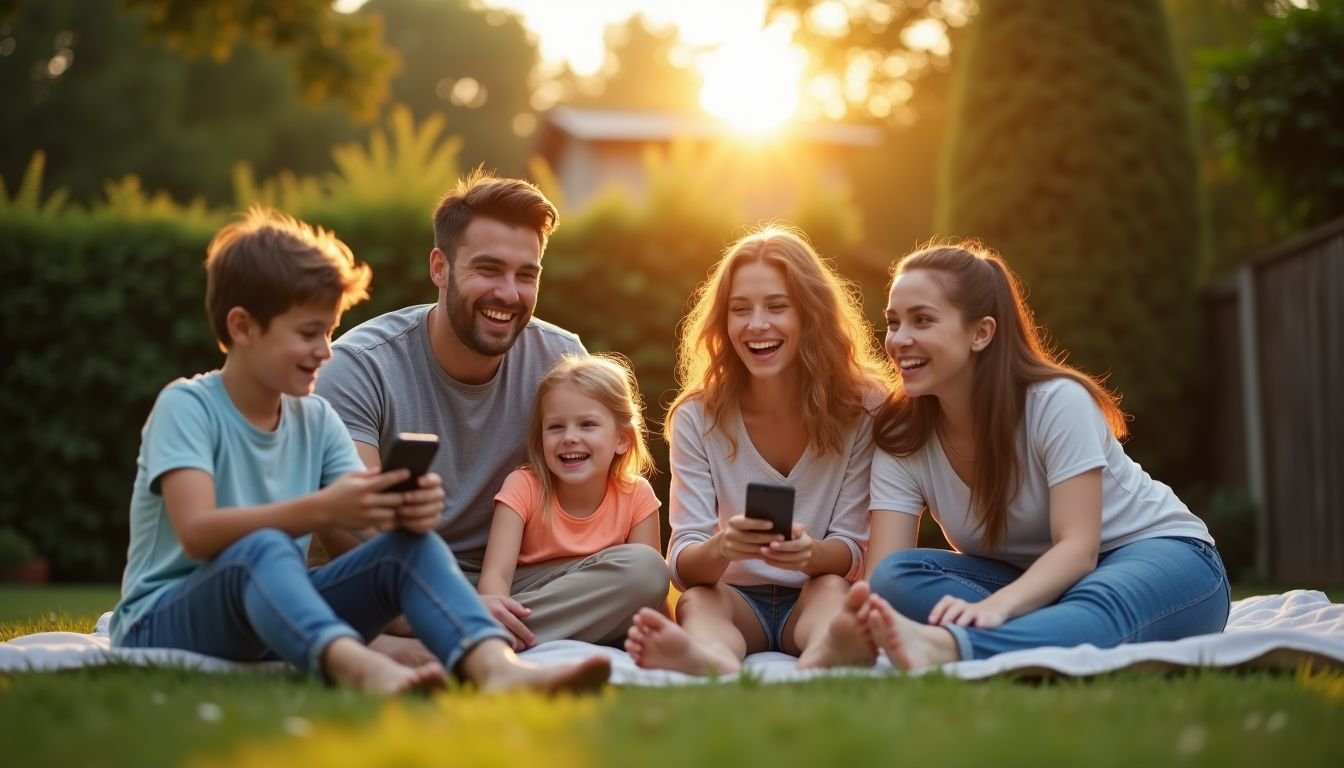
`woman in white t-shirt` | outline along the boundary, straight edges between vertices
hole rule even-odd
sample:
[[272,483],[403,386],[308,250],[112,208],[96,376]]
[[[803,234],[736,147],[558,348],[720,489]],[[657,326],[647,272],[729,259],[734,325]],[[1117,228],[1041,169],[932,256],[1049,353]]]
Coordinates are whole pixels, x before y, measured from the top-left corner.
[[[869,515],[869,471],[872,460],[873,412],[893,380],[849,287],[796,231],[771,227],[746,236],[730,247],[700,290],[683,328],[678,353],[678,382],[683,386],[667,417],[671,472],[668,560],[673,583],[683,592],[676,606],[676,622],[648,608],[636,615],[625,646],[639,666],[699,674],[737,672],[746,653],[777,650],[799,656],[801,667],[873,662],[877,653],[866,639],[826,633],[852,582],[862,576]],[[790,536],[771,533],[771,523],[743,515],[749,483],[792,486],[795,501]]]
[[[893,662],[906,670],[1028,648],[1170,640],[1223,630],[1230,607],[1228,578],[1206,527],[1165,485],[1154,480],[1124,453],[1125,420],[1114,395],[1047,349],[1013,273],[996,254],[974,245],[931,247],[901,260],[890,289],[885,347],[899,369],[898,385],[875,419],[876,452],[871,474],[872,531],[868,562],[872,595],[860,604],[868,585],[856,584],[852,614],[839,616],[838,623],[867,629]],[[956,552],[915,548],[919,514],[927,507]]]

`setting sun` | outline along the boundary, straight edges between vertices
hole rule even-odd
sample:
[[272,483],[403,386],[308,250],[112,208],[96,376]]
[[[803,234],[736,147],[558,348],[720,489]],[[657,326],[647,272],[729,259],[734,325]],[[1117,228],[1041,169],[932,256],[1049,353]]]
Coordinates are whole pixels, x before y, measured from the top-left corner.
[[800,101],[800,83],[806,62],[806,53],[790,42],[789,30],[781,25],[772,25],[753,34],[742,36],[723,45],[697,62],[697,67],[705,81],[699,98],[705,110],[743,131],[759,133],[778,127],[797,113]]

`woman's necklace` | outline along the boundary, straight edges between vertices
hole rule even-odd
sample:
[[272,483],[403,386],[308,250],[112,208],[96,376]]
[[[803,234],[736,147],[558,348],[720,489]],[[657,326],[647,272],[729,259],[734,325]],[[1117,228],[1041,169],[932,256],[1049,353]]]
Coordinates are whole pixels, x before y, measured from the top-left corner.
[[935,429],[943,446],[957,459],[965,463],[974,463],[973,457],[967,458],[957,451],[954,445],[949,441],[936,424]]

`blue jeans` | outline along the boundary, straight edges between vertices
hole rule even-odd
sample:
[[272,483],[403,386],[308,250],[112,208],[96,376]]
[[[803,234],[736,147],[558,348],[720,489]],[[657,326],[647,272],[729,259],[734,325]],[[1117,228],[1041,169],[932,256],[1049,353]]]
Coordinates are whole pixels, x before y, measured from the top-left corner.
[[146,615],[129,629],[123,646],[179,648],[221,658],[244,661],[280,658],[312,676],[322,675],[321,657],[330,642],[345,636],[366,642],[377,636],[396,616],[404,614],[419,639],[450,670],[478,643],[490,637],[506,638],[458,567],[452,553],[440,537],[396,531],[380,535],[323,566],[308,570],[304,553],[293,538],[279,530],[263,528],[238,540],[167,591]]
[[[1222,632],[1230,611],[1230,587],[1221,558],[1213,545],[1192,538],[1157,537],[1133,542],[1101,554],[1096,568],[1077,582],[1054,603],[989,629],[945,625],[955,639],[962,659],[984,659],[1005,652],[1048,646],[1069,647],[1088,643],[1103,649],[1124,643],[1175,640],[1195,635]],[[936,602],[946,594],[977,603],[1018,578],[1024,570],[1001,561],[942,550],[914,549],[895,552],[881,561],[872,575],[871,587],[902,615],[926,622]]]
[[767,584],[766,585],[744,586],[725,585],[737,593],[746,601],[757,617],[768,643],[766,650],[783,652],[783,637],[784,629],[795,608],[802,589]]

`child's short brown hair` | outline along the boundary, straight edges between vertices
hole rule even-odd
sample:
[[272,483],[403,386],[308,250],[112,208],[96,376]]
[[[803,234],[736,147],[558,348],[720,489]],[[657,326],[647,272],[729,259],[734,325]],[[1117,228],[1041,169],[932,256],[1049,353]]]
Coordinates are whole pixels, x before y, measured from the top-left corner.
[[207,278],[205,305],[211,326],[222,349],[227,352],[230,342],[226,316],[233,307],[243,307],[265,329],[273,318],[296,306],[317,303],[337,305],[342,312],[368,297],[371,269],[365,264],[357,264],[350,249],[332,233],[266,207],[253,206],[240,221],[232,222],[221,229],[209,244],[205,263]]

